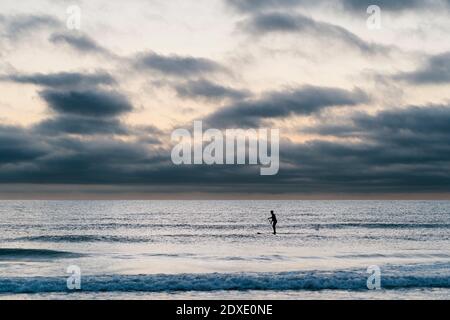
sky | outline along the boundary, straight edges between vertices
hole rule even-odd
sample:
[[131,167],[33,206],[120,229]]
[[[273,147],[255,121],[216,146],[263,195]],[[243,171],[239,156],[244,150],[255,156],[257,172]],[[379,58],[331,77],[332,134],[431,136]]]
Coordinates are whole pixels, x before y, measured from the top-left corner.
[[[69,199],[96,198],[120,199],[267,198],[319,199],[326,198],[450,199],[450,1],[446,0],[369,0],[194,0],[67,1],[33,0],[20,1],[2,0],[0,4],[0,199],[43,198]],[[273,128],[280,129],[280,170],[276,176],[261,176],[257,166],[203,165],[174,165],[171,160],[171,133],[178,128],[192,129],[195,120],[202,121],[207,128]],[[372,4],[380,7],[379,28],[373,28],[367,8]],[[72,29],[74,7],[80,9],[80,25]]]

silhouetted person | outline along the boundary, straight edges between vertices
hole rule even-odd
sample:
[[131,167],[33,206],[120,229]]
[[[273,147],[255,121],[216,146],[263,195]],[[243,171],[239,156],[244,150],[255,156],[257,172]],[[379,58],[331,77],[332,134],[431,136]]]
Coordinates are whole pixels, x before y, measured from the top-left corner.
[[275,236],[276,232],[276,228],[277,220],[275,213],[274,215],[274,211],[271,211],[271,216],[272,217],[268,218],[271,222],[273,229],[273,233]]

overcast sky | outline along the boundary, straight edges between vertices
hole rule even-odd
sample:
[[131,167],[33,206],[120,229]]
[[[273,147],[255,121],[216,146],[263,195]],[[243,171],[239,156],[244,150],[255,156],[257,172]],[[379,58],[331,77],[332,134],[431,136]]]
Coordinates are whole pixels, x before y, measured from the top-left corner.
[[[33,0],[23,1],[1,0],[0,8],[0,198],[167,197],[268,197],[362,197],[450,197],[450,0],[409,1],[301,0],[196,0],[67,1]],[[259,175],[259,168],[246,166],[174,166],[170,159],[170,133],[177,128],[191,128],[194,120],[202,120],[211,128],[280,128],[280,174],[264,177]],[[367,28],[367,9],[370,4],[380,5],[381,13],[380,29]],[[79,31],[67,28],[68,9],[72,4],[81,7],[81,25]]]

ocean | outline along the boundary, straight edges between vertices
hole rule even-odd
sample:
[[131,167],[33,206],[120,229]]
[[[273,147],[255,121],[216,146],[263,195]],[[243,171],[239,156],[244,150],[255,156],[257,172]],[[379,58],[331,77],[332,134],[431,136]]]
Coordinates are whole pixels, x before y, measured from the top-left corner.
[[[450,201],[186,201],[0,201],[0,299],[450,299]],[[369,267],[379,269],[379,288],[373,291],[368,289]],[[274,210],[278,217],[277,235],[273,235],[269,222],[270,210]],[[79,290],[68,285],[75,275],[67,271],[79,270]]]

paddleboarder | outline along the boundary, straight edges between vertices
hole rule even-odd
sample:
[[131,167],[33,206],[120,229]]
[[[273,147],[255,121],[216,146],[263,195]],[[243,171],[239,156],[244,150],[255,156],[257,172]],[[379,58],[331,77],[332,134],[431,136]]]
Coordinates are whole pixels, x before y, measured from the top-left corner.
[[271,217],[269,218],[268,218],[271,223],[273,230],[273,234],[276,235],[276,228],[277,220],[276,215],[275,215],[273,210],[269,213],[271,213]]

